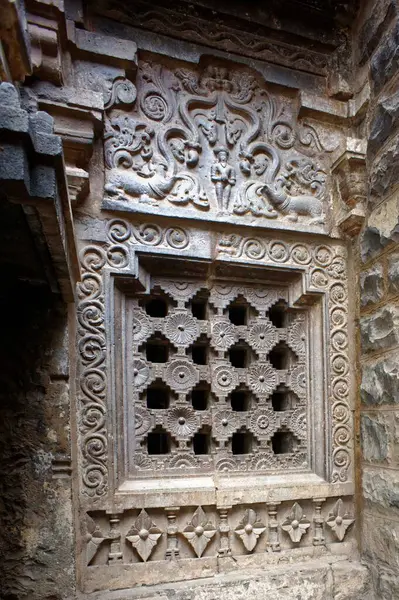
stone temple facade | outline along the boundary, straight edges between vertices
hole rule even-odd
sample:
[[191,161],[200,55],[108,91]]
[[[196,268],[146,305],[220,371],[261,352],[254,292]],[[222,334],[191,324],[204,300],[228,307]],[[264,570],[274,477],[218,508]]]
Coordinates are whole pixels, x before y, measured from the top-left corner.
[[399,6],[396,0],[284,0],[268,2],[152,1],[0,0],[0,296],[3,320],[1,341],[0,512],[1,600],[378,600],[399,599]]

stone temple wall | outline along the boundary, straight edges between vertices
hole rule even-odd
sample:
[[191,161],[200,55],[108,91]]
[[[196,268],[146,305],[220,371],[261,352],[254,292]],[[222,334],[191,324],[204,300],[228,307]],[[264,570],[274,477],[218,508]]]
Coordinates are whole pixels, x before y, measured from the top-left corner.
[[399,533],[398,524],[399,492],[399,375],[398,367],[399,321],[398,295],[399,291],[399,199],[397,190],[399,181],[398,154],[399,97],[398,92],[399,24],[397,3],[383,1],[368,4],[354,33],[358,47],[354,55],[359,83],[369,77],[370,83],[370,102],[365,120],[361,126],[367,145],[368,194],[366,223],[360,239],[359,269],[360,273],[361,403],[360,429],[362,473],[362,554],[372,573],[378,597],[390,599],[399,596]]
[[6,241],[0,262],[6,293],[0,296],[5,320],[1,345],[1,456],[2,490],[0,550],[4,574],[0,581],[0,600],[78,600],[276,598],[283,600],[390,600],[397,597],[399,423],[394,409],[398,399],[397,355],[399,342],[398,203],[394,190],[398,182],[395,88],[399,41],[396,2],[366,2],[353,22],[356,4],[340,13],[332,0],[323,6],[316,0],[285,1],[302,6],[296,15],[248,7],[246,14],[224,1],[216,20],[211,3],[124,2],[104,0],[96,2],[28,0],[25,14],[15,3],[2,0],[0,76],[4,82],[0,89],[0,167],[1,235]]

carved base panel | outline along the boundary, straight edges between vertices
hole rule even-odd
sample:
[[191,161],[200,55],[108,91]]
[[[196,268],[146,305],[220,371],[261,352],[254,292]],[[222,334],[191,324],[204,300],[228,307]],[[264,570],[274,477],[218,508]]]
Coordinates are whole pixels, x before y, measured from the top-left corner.
[[[327,552],[344,552],[354,533],[350,355],[345,249],[341,242],[260,235],[255,237],[195,228],[165,227],[157,223],[130,223],[116,219],[82,230],[82,239],[90,238],[80,251],[83,279],[79,287],[77,401],[80,480],[82,586],[86,591],[205,577],[224,569],[222,559],[249,560],[259,567],[271,561],[274,554],[287,555],[287,560],[313,553],[316,546]],[[97,575],[107,565],[108,577]]]
[[310,559],[318,556],[351,554],[354,548],[352,526],[355,520],[350,512],[350,499],[308,499],[293,503],[271,503],[219,508],[198,506],[168,507],[161,509],[147,509],[125,511],[117,514],[98,512],[87,514],[84,521],[86,546],[85,553],[86,591],[115,587],[130,587],[134,584],[143,585],[200,578],[231,571],[238,564],[245,568],[271,565],[286,561]]

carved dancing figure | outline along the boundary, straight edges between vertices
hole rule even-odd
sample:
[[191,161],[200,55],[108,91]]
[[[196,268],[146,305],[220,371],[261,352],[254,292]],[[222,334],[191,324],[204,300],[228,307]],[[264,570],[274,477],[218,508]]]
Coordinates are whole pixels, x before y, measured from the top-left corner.
[[229,151],[224,147],[222,146],[215,149],[216,160],[211,168],[211,180],[215,185],[216,195],[218,203],[219,209],[222,212],[227,212],[228,210],[232,186],[234,186],[236,182],[236,173],[234,168],[228,164]]

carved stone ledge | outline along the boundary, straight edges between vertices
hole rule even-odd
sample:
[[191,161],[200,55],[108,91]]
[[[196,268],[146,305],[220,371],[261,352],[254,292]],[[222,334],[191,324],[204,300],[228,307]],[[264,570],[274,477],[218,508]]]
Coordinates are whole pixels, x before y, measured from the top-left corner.
[[53,18],[48,18],[32,14],[28,14],[28,28],[31,44],[31,57],[33,68],[33,73],[42,78],[60,85],[62,82],[61,41],[59,35],[59,24],[57,20]]
[[0,0],[0,81],[20,81],[24,79],[27,74],[31,73],[32,68],[26,22],[24,16],[16,2],[11,0]]
[[47,114],[40,111],[31,115],[21,109],[20,100],[16,88],[7,82],[0,85],[0,138],[2,142],[2,151],[0,155],[0,178],[1,188],[8,200],[22,205],[29,214],[29,223],[37,222],[33,232],[39,246],[47,245],[60,290],[67,302],[73,301],[75,285],[80,278],[80,271],[77,258],[75,238],[67,185],[61,139],[53,133],[53,119]]

